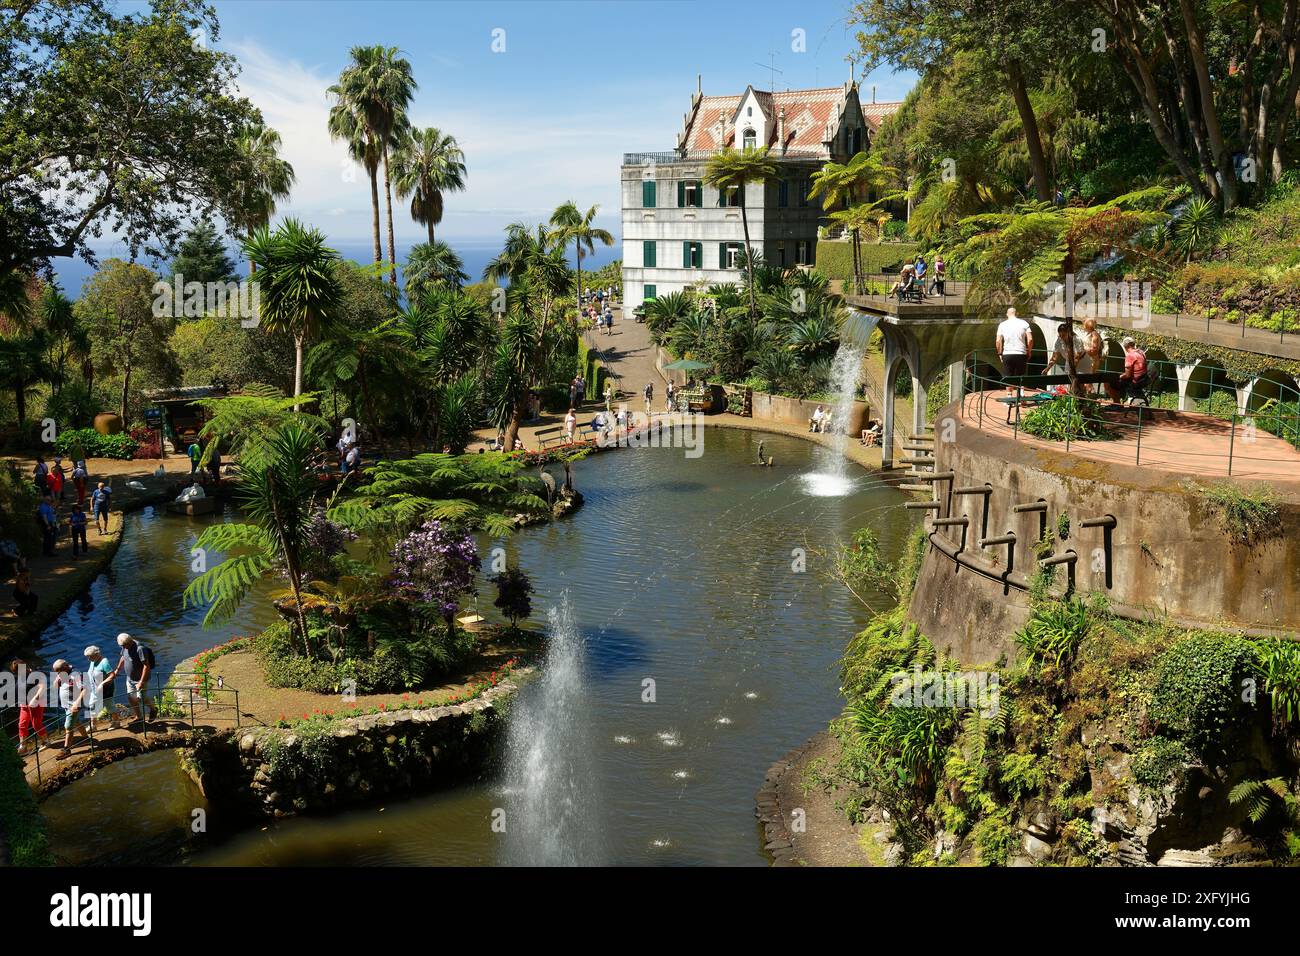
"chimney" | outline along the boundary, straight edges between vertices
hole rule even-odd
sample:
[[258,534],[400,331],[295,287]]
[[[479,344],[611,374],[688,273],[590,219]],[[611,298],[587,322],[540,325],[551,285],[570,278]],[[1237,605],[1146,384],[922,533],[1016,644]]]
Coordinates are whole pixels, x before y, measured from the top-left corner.
[[786,111],[784,105],[779,109],[778,120],[778,142],[780,146],[781,154],[784,156],[787,150],[786,135]]

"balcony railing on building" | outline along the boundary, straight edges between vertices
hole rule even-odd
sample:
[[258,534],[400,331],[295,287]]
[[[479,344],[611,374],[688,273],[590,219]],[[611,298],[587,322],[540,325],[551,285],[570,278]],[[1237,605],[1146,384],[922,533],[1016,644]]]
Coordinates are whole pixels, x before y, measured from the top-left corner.
[[[624,153],[623,166],[633,166],[667,164],[696,160],[706,160],[716,154],[718,150],[710,149],[706,150],[697,150]],[[790,159],[819,160],[825,157],[821,150],[799,150],[791,149],[784,152],[773,148],[770,152],[770,158],[778,160],[783,158]]]

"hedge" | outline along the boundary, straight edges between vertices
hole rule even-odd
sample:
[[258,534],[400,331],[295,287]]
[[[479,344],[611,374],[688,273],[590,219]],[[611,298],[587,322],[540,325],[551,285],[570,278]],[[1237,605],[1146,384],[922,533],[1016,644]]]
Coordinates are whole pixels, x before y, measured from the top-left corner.
[[[879,243],[865,242],[860,245],[864,275],[900,269],[904,259],[914,258],[919,249],[918,244],[910,242],[893,242]],[[852,244],[847,241],[823,241],[817,242],[815,270],[831,279],[848,280],[852,278]]]
[[92,428],[70,430],[63,430],[56,436],[55,447],[60,454],[73,457],[79,450],[87,458],[109,458],[127,460],[134,459],[139,442],[130,435],[125,433],[102,435]]

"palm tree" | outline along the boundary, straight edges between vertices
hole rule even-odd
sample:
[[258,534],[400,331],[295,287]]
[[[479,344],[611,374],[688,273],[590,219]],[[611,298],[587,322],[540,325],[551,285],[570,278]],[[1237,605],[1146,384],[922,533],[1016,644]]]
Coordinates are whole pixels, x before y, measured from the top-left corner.
[[463,270],[463,261],[451,247],[442,241],[432,241],[412,246],[403,270],[407,301],[418,302],[430,288],[438,285],[459,289],[470,278]]
[[411,197],[410,212],[416,222],[427,226],[430,246],[435,242],[434,227],[442,221],[444,210],[444,193],[463,190],[465,186],[466,168],[463,154],[454,137],[433,127],[414,129],[393,156],[393,180],[399,198]]
[[[344,297],[343,287],[337,274],[338,253],[326,246],[324,234],[291,218],[283,221],[273,235],[266,227],[259,228],[244,244],[244,252],[265,274],[260,283],[260,318],[262,326],[269,332],[282,331],[292,335],[295,343],[295,398],[301,399],[303,391],[303,364],[305,343],[314,339],[334,324]],[[300,401],[295,404],[295,411],[302,405]]]
[[329,119],[330,135],[347,141],[354,158],[360,156],[371,178],[376,261],[380,258],[378,196],[376,177],[379,161],[383,163],[390,279],[395,286],[397,280],[393,228],[390,152],[404,141],[410,130],[406,112],[417,86],[408,60],[401,57],[398,47],[354,46],[350,52],[351,62],[340,74],[339,82],[328,90],[337,98]]
[[[295,179],[295,172],[291,164],[279,157],[282,141],[279,133],[258,121],[244,127],[238,135],[237,144],[243,163],[237,188],[235,208],[232,212],[232,218],[249,236],[257,229],[268,225],[275,212],[277,201],[288,197]],[[250,259],[250,275],[256,268]]]
[[584,252],[589,255],[594,253],[594,242],[598,241],[607,246],[613,246],[614,238],[608,230],[595,228],[592,224],[599,209],[599,205],[592,205],[584,215],[571,199],[556,209],[550,219],[551,231],[548,238],[560,246],[566,246],[571,240],[574,244],[577,267],[576,293],[580,310],[582,288],[581,271]]
[[[725,194],[734,188],[741,191],[740,207],[746,254],[750,252],[750,239],[745,201],[743,191],[746,183],[753,182],[764,184],[776,178],[777,172],[766,147],[738,151],[733,148],[725,148],[712,155],[707,162],[704,178],[704,183],[717,188]],[[749,305],[751,314],[755,314],[757,310],[752,271],[750,269],[749,287]]]
[[381,227],[378,187],[378,171],[381,155],[376,143],[369,131],[359,105],[345,98],[340,85],[334,85],[328,90],[338,98],[330,111],[328,125],[331,138],[345,141],[350,158],[364,168],[369,179],[371,196],[373,257],[376,265],[382,262]]
[[495,421],[505,429],[506,448],[512,448],[519,428],[527,412],[529,391],[544,378],[548,360],[547,344],[555,341],[550,328],[557,304],[572,289],[573,275],[568,267],[563,248],[550,241],[547,226],[539,224],[534,231],[520,222],[507,227],[507,237],[502,251],[485,266],[484,280],[496,282],[506,280],[510,282],[509,315],[504,325],[494,362]]
[[289,580],[294,610],[294,625],[308,658],[314,656],[302,598],[304,556],[307,529],[312,519],[318,486],[313,463],[322,443],[313,429],[291,419],[273,433],[257,455],[242,456],[237,496],[249,523],[214,524],[199,536],[197,548],[236,553],[192,580],[184,593],[185,605],[209,605],[204,626],[229,617],[236,610],[254,584],[266,575],[281,570]]
[[[883,210],[884,204],[902,198],[905,192],[887,189],[897,181],[898,170],[884,165],[877,155],[859,151],[845,165],[829,162],[811,178],[810,197],[821,196],[825,210],[843,208],[831,215],[832,219],[843,222],[851,237],[854,278],[854,291],[860,295],[864,290],[861,266],[861,232],[876,223],[875,232],[888,216]],[[874,201],[865,201],[873,192],[878,195]]]

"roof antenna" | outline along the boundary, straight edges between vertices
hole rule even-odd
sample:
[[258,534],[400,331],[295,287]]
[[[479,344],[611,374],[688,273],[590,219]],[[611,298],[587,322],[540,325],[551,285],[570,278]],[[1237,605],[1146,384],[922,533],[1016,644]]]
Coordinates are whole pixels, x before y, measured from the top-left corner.
[[770,79],[769,92],[775,92],[775,75],[779,73],[783,74],[783,71],[775,67],[775,51],[769,51],[770,64],[766,65],[756,62],[755,64],[770,71]]

